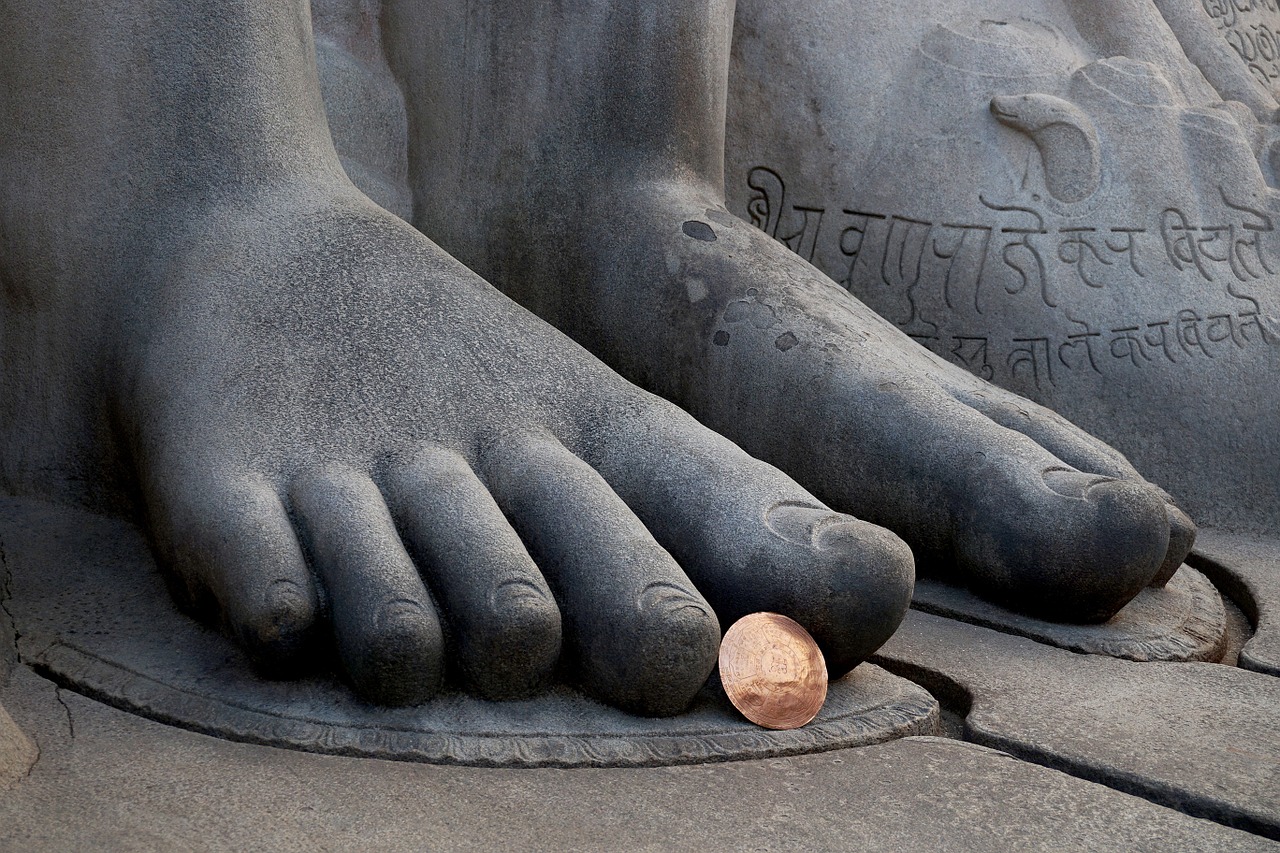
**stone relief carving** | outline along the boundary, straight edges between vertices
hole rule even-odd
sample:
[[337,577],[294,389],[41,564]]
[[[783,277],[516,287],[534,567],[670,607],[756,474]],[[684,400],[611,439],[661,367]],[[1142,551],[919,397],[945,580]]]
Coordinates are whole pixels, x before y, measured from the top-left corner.
[[[1248,104],[1225,100],[1213,88],[1239,84],[1240,55],[1207,50],[1242,27],[1265,44],[1264,24],[1276,18],[1263,4],[1155,3],[1113,7],[1087,2],[954,2],[933,9],[919,21],[897,20],[865,39],[853,33],[853,15],[889,15],[886,3],[821,2],[791,19],[749,0],[740,4],[732,75],[727,168],[731,208],[791,248],[943,359],[1054,408],[1112,443],[1210,525],[1269,530],[1280,515],[1275,431],[1260,426],[1280,415],[1280,402],[1266,381],[1280,357],[1276,216],[1280,209],[1269,159],[1276,118],[1269,91]],[[800,46],[827,61],[784,65],[772,60]],[[825,14],[850,25],[819,34],[810,22]]]
[[[732,149],[731,187],[748,184],[761,232],[728,214],[724,192],[725,107],[734,9],[726,0],[594,0],[562,7],[453,0],[217,2],[19,0],[0,42],[0,260],[3,373],[0,467],[7,492],[79,504],[137,520],[181,607],[226,631],[264,675],[301,677],[317,665],[338,671],[363,702],[411,707],[458,688],[492,700],[525,700],[566,679],[596,700],[639,715],[676,715],[697,698],[713,666],[722,626],[751,611],[782,611],[813,633],[835,678],[870,657],[904,618],[916,567],[1037,618],[1104,622],[1147,586],[1165,584],[1190,549],[1196,527],[1172,499],[1104,443],[986,377],[1056,404],[1093,377],[1168,361],[1170,369],[1273,350],[1272,306],[1255,286],[1274,267],[1270,198],[1254,155],[1266,134],[1235,109],[1199,101],[1195,66],[1090,52],[1066,13],[1051,21],[946,10],[945,22],[884,12],[893,26],[922,29],[859,46],[843,60],[889,80],[828,111],[872,123],[794,124],[775,102],[755,102],[758,135],[732,135],[763,146],[778,127],[806,138],[849,129],[828,171],[768,150]],[[869,153],[867,181],[827,180],[849,151]],[[824,9],[819,4],[768,32],[782,42]],[[836,93],[858,76],[840,63],[818,63]]]

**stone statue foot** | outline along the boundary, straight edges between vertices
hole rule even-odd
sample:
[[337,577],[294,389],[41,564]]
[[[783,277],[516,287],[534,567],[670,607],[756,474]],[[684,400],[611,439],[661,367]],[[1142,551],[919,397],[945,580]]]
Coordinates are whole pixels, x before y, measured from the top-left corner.
[[[1191,548],[1195,530],[1189,519],[1112,450],[1045,408],[984,382],[933,356],[775,241],[726,213],[713,196],[677,187],[668,192],[641,190],[611,200],[627,217],[600,215],[595,226],[570,230],[591,240],[557,256],[586,258],[582,267],[557,270],[557,277],[578,287],[578,304],[556,320],[627,376],[689,409],[699,419],[794,476],[831,505],[895,531],[913,547],[921,571],[971,584],[984,594],[1017,610],[1066,621],[1105,621],[1149,583],[1167,580]],[[619,316],[645,318],[633,323],[609,322]]]
[[[1061,620],[1100,621],[1109,617],[1149,583],[1165,581],[1189,550],[1195,528],[1113,450],[1046,410],[972,377],[932,356],[781,244],[725,211],[722,192],[723,102],[731,8],[718,0],[689,4],[598,1],[562,22],[499,3],[467,13],[467,38],[402,12],[392,16],[390,56],[405,89],[416,155],[410,160],[418,226],[450,252],[642,386],[681,404],[706,424],[789,473],[831,505],[894,530],[913,547],[920,570],[967,583],[1017,610]],[[567,34],[594,40],[585,55],[611,55],[609,71],[556,53]],[[532,69],[552,82],[549,89],[521,85]],[[500,106],[486,107],[485,92],[512,92]]]
[[[332,653],[360,696],[377,703],[409,705],[431,697],[452,667],[471,689],[488,698],[527,697],[562,670],[598,699],[641,714],[675,714],[691,700],[715,665],[721,624],[756,609],[782,611],[810,627],[838,675],[871,654],[895,630],[909,602],[914,570],[909,549],[892,533],[830,510],[790,479],[619,376],[353,188],[328,137],[303,2],[179,4],[105,0],[70,13],[31,3],[12,19],[0,71],[13,84],[0,93],[0,167],[18,165],[0,195],[4,429],[0,467],[8,490],[144,515],[152,543],[181,603],[221,620],[266,671],[287,676]],[[103,55],[119,74],[102,74]]]
[[644,714],[674,714],[687,704],[714,666],[720,636],[719,621],[763,609],[792,613],[820,638],[835,673],[852,668],[888,638],[906,610],[913,574],[910,552],[892,533],[830,510],[786,477],[696,424],[689,416],[629,385],[400,222],[354,193],[319,193],[299,203],[210,216],[197,235],[171,248],[169,295],[152,310],[122,373],[136,377],[120,409],[141,474],[154,546],[191,602],[214,602],[232,631],[266,668],[287,672],[330,626],[342,666],[360,695],[385,704],[417,703],[433,695],[451,658],[474,690],[491,698],[525,696],[547,684],[562,652],[588,691],[610,703]]

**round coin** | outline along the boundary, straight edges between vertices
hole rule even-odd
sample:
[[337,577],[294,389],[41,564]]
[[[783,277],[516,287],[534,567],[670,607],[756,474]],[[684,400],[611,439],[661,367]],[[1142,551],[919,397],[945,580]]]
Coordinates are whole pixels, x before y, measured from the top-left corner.
[[730,701],[747,719],[765,728],[781,730],[798,728],[810,722],[822,708],[827,693],[828,677],[825,661],[817,644],[803,627],[789,618],[775,613],[762,612],[747,615],[739,620],[726,632],[720,648],[719,663],[721,681]]

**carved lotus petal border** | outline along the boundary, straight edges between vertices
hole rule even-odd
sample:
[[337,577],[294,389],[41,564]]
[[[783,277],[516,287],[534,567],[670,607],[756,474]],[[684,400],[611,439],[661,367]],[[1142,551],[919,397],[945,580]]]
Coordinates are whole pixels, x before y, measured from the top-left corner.
[[[777,757],[867,745],[907,736],[937,734],[940,708],[928,691],[866,663],[851,676],[833,686],[827,710],[815,721],[802,729],[780,732],[749,727],[725,714],[723,730],[637,735],[608,732],[606,718],[600,731],[588,734],[473,732],[416,730],[355,724],[347,725],[278,714],[164,683],[70,645],[56,641],[31,662],[42,675],[100,701],[164,723],[235,741],[338,755],[490,767],[644,767]],[[865,700],[868,693],[881,698],[868,708]]]
[[720,691],[706,687],[686,714],[666,720],[641,719],[602,705],[561,684],[536,699],[498,704],[451,692],[417,708],[377,708],[362,703],[333,675],[318,674],[291,682],[263,681],[229,639],[176,611],[140,533],[129,523],[38,502],[0,499],[0,558],[13,583],[4,589],[6,611],[13,614],[22,659],[46,677],[92,698],[164,723],[236,741],[342,755],[481,766],[565,767],[586,766],[639,767],[780,756],[870,744],[904,736],[937,733],[939,705],[925,689],[867,663],[832,685],[825,708],[813,722],[801,729],[781,733],[760,729],[741,718]]
[[1147,589],[1111,620],[1100,625],[1063,625],[1026,617],[980,599],[971,592],[933,580],[918,580],[912,605],[914,609],[1025,637],[1071,651],[1109,656],[1142,662],[1220,661],[1227,642],[1225,607],[1216,588],[1204,575],[1184,564],[1163,589]]

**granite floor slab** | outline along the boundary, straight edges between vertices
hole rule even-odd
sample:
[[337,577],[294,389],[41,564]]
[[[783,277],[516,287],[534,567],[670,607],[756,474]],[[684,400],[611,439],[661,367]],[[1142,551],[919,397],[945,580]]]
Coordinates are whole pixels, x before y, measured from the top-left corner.
[[1217,586],[1233,598],[1245,612],[1254,628],[1253,636],[1239,653],[1239,665],[1244,668],[1280,677],[1280,538],[1241,535],[1212,530],[1201,530],[1198,535],[1195,550],[1187,560],[1212,579]]
[[1194,814],[1280,839],[1280,680],[1233,667],[1207,663],[1138,663],[1100,656],[1076,654],[958,621],[913,611],[877,658],[883,666],[921,682],[965,715],[965,738]]
[[911,738],[877,746],[781,759],[648,769],[488,769],[440,766],[312,754],[221,740],[146,720],[68,692],[20,667],[2,699],[40,746],[40,758],[31,775],[0,799],[0,850],[89,850],[682,850],[1247,851],[1280,849],[1280,845],[972,744],[936,738]]
[[1219,592],[1203,574],[1184,564],[1163,588],[1147,588],[1106,623],[1081,625],[1049,622],[1014,612],[987,601],[968,590],[930,578],[917,579],[912,608],[1014,634],[1073,651],[1143,661],[1220,661],[1228,645],[1227,613]]

